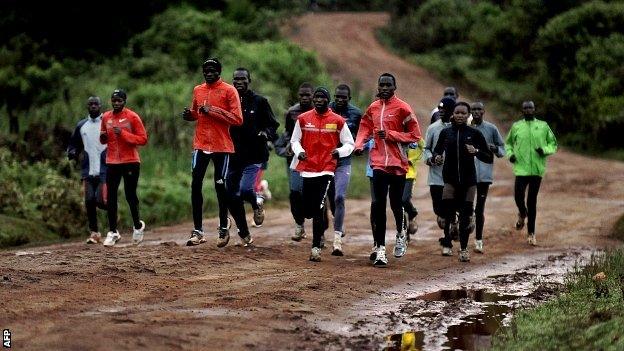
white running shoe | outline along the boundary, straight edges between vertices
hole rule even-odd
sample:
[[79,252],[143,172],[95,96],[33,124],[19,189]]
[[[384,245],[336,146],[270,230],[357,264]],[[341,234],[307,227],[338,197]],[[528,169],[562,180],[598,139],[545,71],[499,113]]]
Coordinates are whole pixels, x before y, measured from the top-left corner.
[[452,248],[448,247],[444,247],[443,245],[442,250],[442,255],[445,256],[451,256],[453,255],[452,250]]
[[335,231],[333,245],[333,250],[331,254],[334,256],[343,256],[342,245],[342,239],[343,233],[339,231]]
[[394,249],[394,255],[397,259],[405,255],[407,248],[407,240],[405,232],[401,232],[396,234],[396,241]]
[[104,241],[103,245],[106,246],[113,246],[120,240],[121,236],[118,232],[119,231],[111,232],[109,231],[107,234],[106,238]]
[[86,241],[87,244],[95,244],[102,243],[102,237],[100,233],[98,232],[90,232],[90,236]]
[[320,262],[321,260],[321,248],[313,247],[311,250],[311,254],[309,260],[315,262]]
[[379,268],[387,267],[388,261],[386,257],[385,246],[379,246],[377,247],[376,256],[373,265],[376,267],[381,267]]
[[470,260],[470,258],[468,250],[460,250],[458,259],[459,259],[460,262],[469,262]]
[[206,242],[206,240],[204,237],[204,232],[201,230],[194,229],[186,243],[187,246],[193,246],[201,244]]
[[144,232],[146,225],[144,221],[140,220],[141,226],[141,228],[137,229],[133,229],[133,234],[132,236],[133,244],[138,244],[143,241],[144,236]]
[[483,240],[476,240],[475,243],[474,251],[477,253],[483,253]]
[[294,235],[290,238],[295,241],[300,241],[304,238],[306,238],[306,236],[305,229],[303,225],[299,225],[297,224],[296,226]]
[[535,246],[537,245],[536,240],[535,234],[533,233],[529,233],[527,236],[527,240],[528,244],[533,245],[531,246]]

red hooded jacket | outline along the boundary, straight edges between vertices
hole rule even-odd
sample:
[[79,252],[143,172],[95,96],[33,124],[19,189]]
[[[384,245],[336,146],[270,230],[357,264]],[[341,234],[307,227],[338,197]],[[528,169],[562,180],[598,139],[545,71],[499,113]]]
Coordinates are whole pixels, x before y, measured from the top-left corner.
[[[107,144],[106,164],[119,164],[140,162],[138,147],[146,144],[148,139],[144,126],[139,116],[133,111],[125,107],[118,113],[113,113],[113,111],[108,111],[103,114],[100,131],[100,140],[103,144]],[[118,135],[114,134],[113,127],[120,127],[122,132]],[[106,137],[101,137],[106,134]]]
[[[374,137],[374,146],[370,151],[370,159],[371,167],[391,174],[402,175],[407,173],[408,167],[408,159],[403,144],[415,143],[422,138],[419,124],[410,106],[395,95],[387,100],[380,99],[373,102],[367,109],[361,120],[355,144],[355,150],[362,150],[365,142]],[[375,133],[380,130],[386,130],[386,139],[380,139]]]
[[[194,88],[191,110],[192,118],[197,121],[193,143],[193,148],[209,152],[215,152],[234,153],[234,146],[230,136],[229,129],[231,125],[241,125],[243,121],[240,99],[237,90],[232,86],[219,79],[216,83],[205,83],[198,85]],[[210,106],[207,114],[199,111],[200,107],[205,105]]]

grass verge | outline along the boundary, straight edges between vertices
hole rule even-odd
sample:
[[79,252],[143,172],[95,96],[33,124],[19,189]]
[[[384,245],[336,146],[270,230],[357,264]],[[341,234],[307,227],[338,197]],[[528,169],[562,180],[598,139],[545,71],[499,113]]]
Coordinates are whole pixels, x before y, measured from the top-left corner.
[[[624,350],[624,344],[624,274],[624,248],[619,248],[598,256],[592,256],[589,264],[570,273],[566,285],[565,292],[556,298],[533,309],[521,311],[516,314],[510,326],[500,330],[493,340],[493,350]],[[600,272],[604,272],[605,280],[597,280],[593,277]],[[620,219],[620,236],[624,220]]]

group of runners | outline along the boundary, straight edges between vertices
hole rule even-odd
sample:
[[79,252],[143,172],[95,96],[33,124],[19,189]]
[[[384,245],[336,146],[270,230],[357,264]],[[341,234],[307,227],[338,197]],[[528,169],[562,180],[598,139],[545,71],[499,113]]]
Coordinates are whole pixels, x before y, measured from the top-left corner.
[[[470,261],[468,249],[469,235],[475,230],[474,252],[483,253],[484,210],[489,187],[493,181],[493,158],[507,155],[515,173],[515,200],[519,211],[515,229],[522,230],[528,217],[527,242],[536,246],[535,225],[537,195],[545,169],[546,157],[557,151],[556,140],[547,123],[536,118],[534,102],[526,101],[522,104],[523,118],[513,124],[505,141],[495,125],[485,120],[485,108],[482,102],[469,103],[458,100],[457,88],[447,87],[438,106],[431,112],[431,122],[423,138],[418,120],[410,105],[396,96],[397,80],[391,73],[383,73],[378,77],[377,97],[363,113],[351,103],[351,88],[345,84],[338,85],[332,93],[326,88],[304,83],[298,89],[298,103],[286,110],[284,132],[278,134],[278,122],[267,99],[250,89],[251,71],[242,67],[235,69],[230,85],[221,78],[222,66],[218,59],[210,58],[201,65],[205,83],[194,87],[191,105],[180,114],[184,120],[196,124],[193,142],[191,200],[194,227],[186,244],[190,246],[205,243],[207,235],[203,226],[203,204],[202,185],[208,166],[212,162],[214,170],[214,188],[218,202],[219,220],[216,246],[223,247],[230,242],[231,216],[236,226],[240,245],[252,245],[253,239],[246,219],[245,202],[251,205],[254,226],[261,226],[265,220],[264,202],[270,195],[266,181],[262,181],[262,173],[267,167],[271,148],[285,159],[290,191],[289,198],[294,225],[292,240],[299,241],[306,238],[305,219],[312,219],[312,245],[309,261],[320,261],[325,242],[325,233],[333,223],[332,255],[343,256],[345,198],[351,175],[351,158],[368,151],[368,169],[371,191],[370,219],[374,246],[370,256],[374,266],[385,267],[388,263],[386,252],[386,214],[388,198],[393,215],[396,232],[393,254],[397,259],[404,256],[411,238],[418,231],[417,211],[411,200],[417,165],[422,159],[429,169],[428,180],[434,213],[443,235],[440,241],[443,256],[453,256],[453,240],[459,240],[459,261]],[[117,192],[122,179],[133,222],[132,242],[138,245],[143,239],[146,224],[140,218],[137,188],[140,171],[138,147],[147,144],[148,137],[140,117],[126,106],[127,94],[118,88],[111,95],[112,110],[101,114],[101,98],[89,97],[87,101],[88,116],[78,123],[71,138],[68,153],[69,159],[82,159],[82,176],[90,234],[87,243],[113,246],[122,238],[117,228]],[[96,212],[98,207],[107,209],[109,230],[105,238],[99,233]]]

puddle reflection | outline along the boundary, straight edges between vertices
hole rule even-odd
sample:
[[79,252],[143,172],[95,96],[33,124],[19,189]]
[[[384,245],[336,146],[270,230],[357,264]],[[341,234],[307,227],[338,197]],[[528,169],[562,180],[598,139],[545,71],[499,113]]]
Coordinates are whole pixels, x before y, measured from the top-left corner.
[[390,335],[385,337],[385,341],[386,343],[383,349],[385,351],[418,351],[423,349],[424,343],[424,333],[421,331],[410,331],[399,334]]

